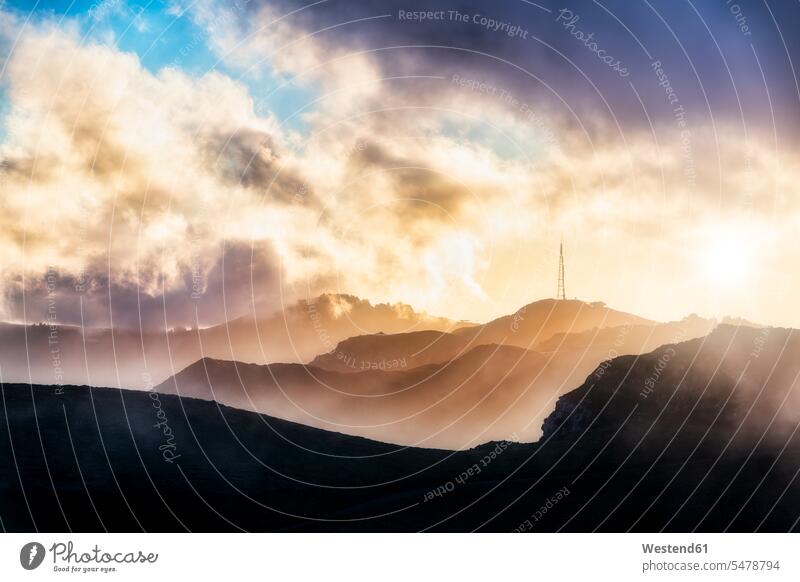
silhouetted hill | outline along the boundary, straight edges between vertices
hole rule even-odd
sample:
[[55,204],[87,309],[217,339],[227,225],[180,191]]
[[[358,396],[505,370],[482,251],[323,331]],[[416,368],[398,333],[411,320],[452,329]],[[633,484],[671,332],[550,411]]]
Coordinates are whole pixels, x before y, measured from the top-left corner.
[[344,509],[353,512],[363,503],[365,486],[371,495],[391,497],[396,489],[419,486],[408,475],[437,463],[448,464],[446,451],[409,449],[325,431],[220,406],[210,402],[137,391],[65,387],[62,394],[47,386],[3,385],[0,436],[0,519],[9,531],[104,531],[160,531],[253,529],[272,530],[303,523],[302,515],[317,519]]
[[572,438],[589,429],[594,421],[605,427],[616,426],[632,413],[623,435],[660,431],[662,424],[671,427],[680,422],[683,434],[714,427],[712,438],[719,438],[722,429],[750,433],[754,427],[764,427],[763,435],[781,433],[795,428],[800,420],[800,392],[793,391],[800,378],[800,332],[776,328],[757,328],[719,325],[706,337],[676,344],[667,344],[644,356],[626,356],[615,359],[602,375],[590,376],[583,385],[560,398],[556,408],[543,427],[543,438]]
[[242,317],[227,323],[203,329],[181,329],[163,332],[122,329],[83,329],[74,326],[26,325],[0,323],[0,364],[5,382],[55,383],[136,388],[143,389],[162,381],[203,357],[258,363],[308,361],[318,354],[331,351],[339,341],[351,336],[378,332],[397,333],[420,329],[451,330],[465,324],[417,312],[405,304],[375,304],[350,295],[324,294],[314,299],[287,306],[284,310],[257,319],[252,316]]
[[[466,328],[456,333],[450,333],[431,330],[396,334],[375,334],[352,337],[340,342],[333,351],[318,356],[311,361],[309,365],[333,371],[352,372],[374,369],[391,370],[403,370],[425,365],[442,363],[461,356],[476,345],[482,345],[483,334],[471,332]],[[647,324],[627,324],[610,327],[594,327],[588,330],[576,332],[559,332],[536,343],[532,349],[543,354],[557,353],[560,358],[570,356],[587,373],[595,366],[606,360],[621,355],[646,353],[662,345],[704,336],[710,333],[718,322],[693,315],[676,322]]]
[[340,342],[333,351],[318,356],[311,361],[309,365],[333,371],[350,372],[374,369],[393,370],[403,370],[425,365],[442,363],[462,355],[474,345],[467,339],[455,334],[432,330],[393,334],[375,334],[352,337]]
[[296,364],[253,365],[209,359],[199,361],[157,387],[156,391],[213,400],[242,409],[256,411],[318,427],[397,443],[458,449],[493,440],[516,438],[530,441],[538,438],[542,419],[551,411],[563,383],[562,372],[541,355],[512,346],[487,346],[477,347],[449,362],[399,371],[373,370],[345,373]]
[[[396,370],[443,363],[461,355],[473,347],[484,344],[512,345],[537,350],[536,345],[556,334],[583,332],[630,323],[634,324],[651,323],[641,318],[583,302],[546,300],[533,303],[513,314],[479,326],[420,313],[403,304],[374,304],[350,295],[324,294],[311,300],[297,302],[274,314],[256,317],[250,315],[204,329],[179,329],[168,331],[142,331],[126,329],[83,329],[73,326],[27,325],[0,323],[0,362],[5,382],[56,383],[145,389],[161,382],[203,357],[261,364],[281,362],[296,363],[312,361],[315,366],[342,371],[352,371],[352,361],[359,368],[364,365],[379,369],[397,360]],[[586,371],[600,361],[592,355],[581,364]]]
[[574,447],[573,463],[584,464],[589,472],[601,477],[592,486],[595,496],[580,512],[546,525],[580,531],[588,527],[606,529],[743,531],[796,529],[800,506],[800,484],[796,480],[800,447],[797,431],[800,421],[800,331],[720,325],[707,337],[662,347],[646,355],[615,358],[601,375],[590,376],[583,385],[560,398],[555,411],[544,423],[542,441],[557,450]]
[[257,319],[247,316],[201,331],[203,343],[213,347],[205,349],[205,356],[221,359],[257,363],[289,362],[294,363],[307,362],[319,354],[330,352],[341,340],[358,335],[382,333],[403,333],[420,330],[451,331],[468,324],[417,312],[407,304],[372,304],[367,300],[344,294],[324,294],[310,301],[302,300],[270,317]]
[[[592,327],[589,331],[552,336],[547,354],[537,356],[509,343],[500,345],[480,343],[491,332],[471,334],[469,327],[454,333],[433,331],[355,336],[339,343],[335,350],[315,358],[309,366],[275,364],[262,368],[226,362],[198,362],[155,389],[160,391],[198,397],[319,427],[404,444],[460,449],[489,441],[514,437],[529,443],[539,438],[541,422],[553,408],[556,397],[579,384],[604,361],[625,352],[639,353],[654,338],[674,338],[679,331],[685,335],[698,332],[700,325],[688,323],[679,327],[635,324],[609,328]],[[584,324],[622,321],[646,321],[601,307],[574,301],[541,301],[526,309],[527,327],[519,328],[523,335],[539,324],[539,329],[561,329],[555,322]],[[711,328],[703,319],[703,332]]]
[[484,325],[464,328],[454,331],[457,335],[480,344],[489,343],[514,345],[528,349],[536,349],[537,344],[546,340],[555,334],[576,333],[598,328],[614,327],[624,325],[652,325],[652,321],[630,314],[611,309],[601,303],[587,303],[576,300],[564,300],[546,299],[526,305],[513,314],[496,319]]
[[537,344],[537,350],[541,353],[570,351],[576,354],[606,354],[605,360],[618,355],[634,355],[651,352],[662,345],[684,341],[708,335],[717,325],[716,321],[692,315],[679,321],[646,325],[640,324],[626,324],[619,326],[596,328],[580,332],[566,333],[558,333]]

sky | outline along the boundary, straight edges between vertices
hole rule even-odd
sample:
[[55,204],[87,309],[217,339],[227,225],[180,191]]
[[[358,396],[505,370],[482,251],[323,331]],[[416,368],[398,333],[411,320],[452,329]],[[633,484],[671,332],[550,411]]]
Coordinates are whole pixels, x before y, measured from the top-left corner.
[[800,327],[796,290],[800,284],[799,125],[800,4],[780,2],[592,1],[410,2],[153,0],[5,1],[0,10],[0,283],[3,287],[2,320],[154,328],[215,323],[248,313],[267,315],[288,303],[324,292],[350,293],[377,302],[400,302],[450,319],[487,320],[556,293],[559,241],[564,241],[567,295],[667,322],[694,313],[710,317],[739,316],[765,324]]

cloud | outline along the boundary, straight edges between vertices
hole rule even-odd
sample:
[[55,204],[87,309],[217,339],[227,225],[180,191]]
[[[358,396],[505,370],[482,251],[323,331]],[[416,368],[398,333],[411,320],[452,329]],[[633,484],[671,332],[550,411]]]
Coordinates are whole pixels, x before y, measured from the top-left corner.
[[[286,204],[303,185],[284,153],[283,136],[274,120],[254,115],[252,100],[242,85],[214,72],[196,80],[169,68],[154,76],[142,68],[135,56],[97,45],[83,45],[71,34],[46,25],[23,34],[6,66],[11,109],[6,118],[7,137],[2,146],[3,192],[2,245],[4,276],[27,273],[34,279],[53,267],[66,278],[85,271],[117,294],[136,291],[152,296],[184,286],[186,271],[193,269],[211,277],[217,267],[214,260],[226,243],[255,245],[257,257],[266,261],[271,234],[243,224],[257,225],[275,203]],[[305,189],[305,203],[311,201],[311,192]]]
[[242,243],[232,243],[214,255],[212,267],[205,272],[187,265],[179,274],[180,282],[165,287],[158,293],[147,293],[131,282],[117,279],[98,263],[78,274],[60,271],[55,265],[43,273],[23,280],[19,275],[7,280],[4,290],[4,302],[8,313],[27,315],[28,321],[57,321],[65,324],[95,328],[117,327],[131,329],[155,330],[179,327],[195,327],[210,322],[224,321],[257,309],[262,315],[266,305],[273,308],[280,303],[280,273],[276,271],[278,262],[268,249],[250,247]]
[[[357,107],[369,102],[386,104],[387,91],[366,90],[363,81],[421,75],[391,85],[397,101],[437,101],[453,88],[431,81],[429,77],[471,76],[575,121],[583,121],[592,130],[592,118],[600,116],[605,123],[646,129],[650,123],[672,123],[674,112],[656,69],[660,68],[695,123],[705,125],[721,117],[762,125],[771,123],[771,114],[762,105],[768,98],[776,115],[788,122],[777,130],[786,139],[796,139],[800,125],[792,117],[800,96],[791,63],[800,61],[800,48],[787,34],[800,23],[800,15],[788,6],[748,6],[737,19],[728,4],[637,4],[616,0],[602,4],[588,0],[574,0],[566,5],[546,1],[539,3],[510,2],[488,5],[480,0],[462,0],[434,6],[420,0],[387,0],[378,5],[354,2],[322,2],[310,4],[293,0],[252,0],[231,6],[216,0],[201,0],[187,9],[201,25],[208,26],[212,42],[225,61],[248,72],[267,67],[298,82],[318,82],[338,97],[337,107]],[[621,78],[603,60],[610,54],[620,58],[630,75]],[[766,63],[770,70],[764,84],[760,82]],[[413,16],[421,12],[434,14],[424,20]],[[743,17],[748,29],[740,28]]]
[[[760,284],[747,288],[748,302],[713,299],[687,270],[696,236],[709,223],[751,224],[755,233],[772,232],[764,263],[798,256],[792,235],[800,209],[793,191],[800,171],[796,156],[776,146],[776,134],[760,121],[744,128],[735,116],[721,115],[710,123],[686,90],[678,89],[689,113],[683,125],[665,106],[665,93],[646,66],[636,77],[644,109],[628,84],[622,97],[617,79],[601,81],[616,88],[590,92],[556,52],[520,48],[522,39],[499,35],[473,22],[415,26],[385,17],[331,27],[374,14],[354,4],[336,15],[325,4],[282,17],[294,5],[226,4],[203,1],[190,14],[210,31],[210,41],[232,68],[193,77],[172,66],[150,73],[134,54],[79,39],[71,27],[45,22],[26,28],[8,59],[5,79],[10,107],[2,147],[0,250],[7,318],[21,319],[24,295],[28,319],[46,318],[47,295],[56,289],[63,321],[79,322],[81,300],[88,324],[139,326],[160,327],[213,323],[260,305],[335,290],[383,302],[399,302],[456,319],[487,319],[553,293],[554,243],[563,234],[568,240],[569,285],[583,296],[664,320],[721,307],[759,322],[779,320],[786,304],[766,299]],[[256,105],[270,102],[254,88],[267,69],[288,81],[313,87],[311,102],[297,104],[307,126],[291,131]],[[557,44],[600,79],[609,74],[569,35]],[[403,44],[450,44],[457,49],[391,48]],[[524,71],[559,81],[552,91]],[[527,24],[520,12],[491,14]],[[618,117],[593,101],[602,94]],[[547,21],[546,38],[564,33]],[[606,21],[597,38],[612,38]],[[467,2],[462,9],[490,10]],[[759,272],[762,284],[776,275]],[[76,292],[76,280],[90,285]]]

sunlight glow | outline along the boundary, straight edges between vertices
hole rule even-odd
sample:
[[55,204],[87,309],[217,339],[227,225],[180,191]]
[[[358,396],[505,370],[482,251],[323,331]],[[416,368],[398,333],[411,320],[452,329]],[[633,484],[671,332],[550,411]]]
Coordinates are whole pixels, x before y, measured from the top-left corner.
[[716,284],[727,285],[744,283],[753,275],[754,265],[753,259],[754,255],[752,242],[744,233],[735,231],[731,229],[714,229],[701,251],[699,257],[699,269],[703,277]]

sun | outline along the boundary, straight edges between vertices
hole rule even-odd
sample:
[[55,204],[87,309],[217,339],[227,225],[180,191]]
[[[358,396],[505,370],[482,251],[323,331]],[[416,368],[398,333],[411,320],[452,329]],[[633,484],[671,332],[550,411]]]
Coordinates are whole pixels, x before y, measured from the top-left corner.
[[750,279],[753,274],[753,241],[742,232],[727,228],[714,228],[708,235],[698,257],[698,268],[701,275],[711,283],[725,285],[740,284]]

